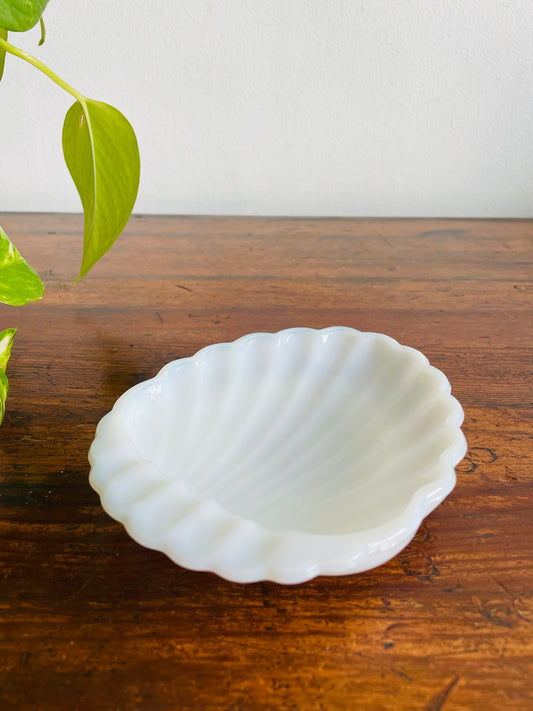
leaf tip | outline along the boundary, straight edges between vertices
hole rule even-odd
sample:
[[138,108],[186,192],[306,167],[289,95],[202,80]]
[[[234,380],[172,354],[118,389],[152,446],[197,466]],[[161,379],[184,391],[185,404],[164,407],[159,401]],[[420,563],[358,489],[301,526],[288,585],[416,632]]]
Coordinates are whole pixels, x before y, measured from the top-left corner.
[[46,30],[43,18],[41,15],[40,22],[40,26],[41,34],[39,42],[38,41],[38,46],[42,46],[44,44],[46,37]]

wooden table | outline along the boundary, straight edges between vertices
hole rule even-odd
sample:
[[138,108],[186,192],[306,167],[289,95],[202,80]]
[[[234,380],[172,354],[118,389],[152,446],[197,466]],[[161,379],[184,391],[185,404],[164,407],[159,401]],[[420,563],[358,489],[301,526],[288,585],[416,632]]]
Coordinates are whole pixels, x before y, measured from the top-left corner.
[[[293,219],[135,217],[113,249],[85,280],[73,286],[80,258],[82,219],[78,216],[4,214],[0,223],[47,283],[44,301],[17,309],[1,305],[1,326],[20,328],[8,370],[11,386],[6,419],[0,431],[0,558],[0,709],[149,711],[221,709],[226,711],[372,709],[496,711],[533,708],[533,458],[532,454],[533,324],[533,222],[523,221]],[[270,583],[235,585],[210,574],[181,569],[161,554],[139,547],[102,509],[88,482],[87,452],[98,421],[127,387],[154,374],[166,361],[190,355],[205,345],[256,331],[274,331],[293,326],[325,327],[338,324],[385,333],[424,352],[448,376],[464,410],[469,452],[458,468],[458,484],[451,496],[426,519],[410,546],[383,567],[357,576],[318,579],[292,587]]]

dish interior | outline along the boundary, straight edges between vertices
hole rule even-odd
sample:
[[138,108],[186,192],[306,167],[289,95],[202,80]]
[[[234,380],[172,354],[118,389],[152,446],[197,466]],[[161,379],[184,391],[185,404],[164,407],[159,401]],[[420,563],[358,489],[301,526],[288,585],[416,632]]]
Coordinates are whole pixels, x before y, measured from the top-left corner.
[[202,351],[196,357],[172,363],[157,378],[142,385],[142,407],[129,408],[124,420],[125,431],[141,457],[152,463],[170,480],[179,480],[200,500],[212,499],[237,516],[255,521],[273,531],[294,530],[318,534],[345,534],[379,526],[401,514],[419,487],[437,481],[442,452],[452,444],[450,429],[443,426],[450,413],[450,399],[443,389],[442,374],[429,366],[422,354],[384,338],[373,338],[339,332],[302,337],[295,333],[276,339],[269,337],[237,342]]

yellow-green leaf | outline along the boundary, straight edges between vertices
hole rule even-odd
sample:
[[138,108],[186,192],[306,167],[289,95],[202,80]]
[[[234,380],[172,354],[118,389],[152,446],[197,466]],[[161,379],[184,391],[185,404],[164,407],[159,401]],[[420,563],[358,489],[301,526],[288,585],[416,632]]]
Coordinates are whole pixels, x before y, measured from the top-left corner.
[[10,356],[12,344],[16,331],[13,327],[0,332],[0,424],[2,423],[5,412],[5,404],[7,397],[9,386],[8,380],[6,374],[6,367]]
[[85,275],[113,244],[124,228],[131,214],[137,196],[140,174],[140,160],[136,136],[129,122],[116,108],[104,103],[85,99],[83,104],[77,101],[67,112],[63,129],[63,150],[66,163],[81,198],[85,218],[83,258],[78,279]]
[[[1,46],[0,49],[0,81],[3,75],[5,62],[6,52]],[[4,28],[0,27],[0,39],[7,40],[8,32]]]
[[42,298],[44,290],[43,284],[38,274],[19,253],[0,226],[0,302],[17,306],[26,304],[30,301],[35,301]]
[[24,32],[30,29],[38,23],[49,0],[0,0],[0,25],[10,31]]

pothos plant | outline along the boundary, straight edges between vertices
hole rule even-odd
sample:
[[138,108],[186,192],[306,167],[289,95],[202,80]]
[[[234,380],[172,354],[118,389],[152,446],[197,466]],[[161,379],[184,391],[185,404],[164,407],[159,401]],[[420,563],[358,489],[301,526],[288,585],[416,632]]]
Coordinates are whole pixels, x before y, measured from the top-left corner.
[[[109,249],[123,230],[132,212],[138,190],[140,171],[140,161],[136,136],[128,120],[115,108],[105,103],[89,99],[64,81],[41,61],[13,44],[7,33],[24,33],[40,23],[41,31],[40,46],[45,40],[43,12],[49,0],[0,0],[0,82],[4,72],[6,55],[12,55],[34,66],[76,99],[64,118],[62,137],[64,159],[80,196],[84,214],[84,232],[83,255],[78,279],[82,278]],[[21,255],[0,226],[0,302],[17,306],[43,298],[44,286],[38,274]],[[6,367],[17,328],[9,327],[0,332],[0,424],[3,420],[8,389]]]

